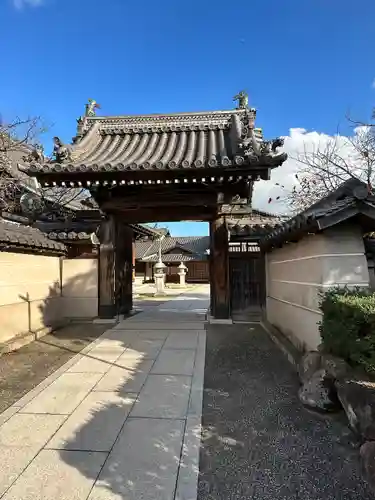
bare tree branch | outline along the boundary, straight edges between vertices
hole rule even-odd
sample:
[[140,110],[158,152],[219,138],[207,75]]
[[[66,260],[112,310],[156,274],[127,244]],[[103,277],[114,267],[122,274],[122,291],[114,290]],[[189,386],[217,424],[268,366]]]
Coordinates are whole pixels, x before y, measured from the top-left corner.
[[40,198],[41,206],[48,204],[53,210],[57,210],[67,206],[78,199],[84,198],[85,189],[62,188],[44,189],[32,190],[27,178],[14,171],[12,156],[17,155],[21,155],[25,152],[25,148],[29,148],[30,153],[34,149],[38,147],[43,151],[39,141],[41,135],[47,131],[47,128],[40,117],[30,117],[23,119],[17,117],[9,123],[6,123],[0,119],[0,210],[12,213],[20,210],[20,197],[26,191],[31,190]]
[[294,157],[290,154],[290,159],[296,161],[299,166],[298,172],[295,177],[295,184],[293,188],[289,189],[279,185],[283,191],[283,196],[277,196],[295,212],[302,211],[335,189],[345,181],[351,178],[361,180],[367,184],[369,191],[372,191],[375,180],[375,132],[374,123],[361,123],[349,120],[354,127],[352,137],[343,137],[338,134],[327,141],[314,147],[304,145],[303,152]]

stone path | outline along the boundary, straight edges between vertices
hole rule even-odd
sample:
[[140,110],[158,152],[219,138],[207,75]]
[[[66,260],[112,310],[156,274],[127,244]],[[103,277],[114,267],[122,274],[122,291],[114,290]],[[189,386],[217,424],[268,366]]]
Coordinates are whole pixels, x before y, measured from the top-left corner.
[[13,352],[0,356],[0,414],[53,373],[88,345],[95,340],[107,330],[109,325],[81,324],[77,323],[69,325],[30,343]]
[[238,325],[209,325],[207,332],[206,361],[203,415],[203,434],[200,463],[199,500],[363,500],[372,499],[369,490],[361,476],[358,450],[353,446],[352,437],[344,419],[322,417],[304,410],[297,397],[298,383],[297,377],[286,358],[273,343],[259,325]]
[[205,348],[204,316],[209,302],[207,285],[155,307],[145,305],[142,312],[110,329],[0,415],[0,498],[7,500],[193,500],[196,496],[198,473]]

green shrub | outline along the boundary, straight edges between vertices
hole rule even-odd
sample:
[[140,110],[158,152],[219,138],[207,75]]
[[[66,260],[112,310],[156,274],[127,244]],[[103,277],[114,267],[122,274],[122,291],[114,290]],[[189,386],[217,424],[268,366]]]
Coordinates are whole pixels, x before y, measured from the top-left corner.
[[319,325],[324,351],[344,359],[353,366],[358,366],[369,372],[375,373],[375,294],[363,289],[335,288],[321,295],[320,307],[324,316]]

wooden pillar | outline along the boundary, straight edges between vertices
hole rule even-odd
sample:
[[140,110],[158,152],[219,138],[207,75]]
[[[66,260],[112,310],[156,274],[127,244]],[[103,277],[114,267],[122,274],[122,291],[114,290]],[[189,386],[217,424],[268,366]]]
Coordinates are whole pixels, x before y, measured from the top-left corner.
[[216,319],[230,319],[230,292],[229,269],[229,248],[228,231],[223,217],[219,217],[210,223],[210,272],[211,294],[211,315]]
[[136,266],[136,249],[134,236],[133,235],[132,248],[132,268],[133,270],[132,275],[132,279],[134,283],[136,276],[135,264]]
[[116,227],[115,220],[112,215],[108,215],[106,219],[102,221],[99,230],[99,239],[100,243],[99,247],[98,266],[98,316],[101,318],[112,318],[116,315],[115,294],[115,249]]
[[118,221],[116,225],[117,226],[116,237],[116,269],[115,273],[116,277],[116,303],[118,314],[128,314],[132,309],[133,266],[133,232],[132,228],[125,224]]

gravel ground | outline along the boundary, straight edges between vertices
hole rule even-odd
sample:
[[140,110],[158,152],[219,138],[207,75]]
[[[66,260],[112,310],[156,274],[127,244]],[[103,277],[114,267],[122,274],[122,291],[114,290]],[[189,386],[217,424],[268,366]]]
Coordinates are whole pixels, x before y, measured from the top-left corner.
[[108,329],[108,325],[82,324],[68,326],[31,343],[11,353],[2,355],[0,359],[0,414],[37,385],[71,358]]
[[198,500],[295,500],[323,500],[327,499],[363,500],[372,498],[366,484],[361,477],[357,444],[352,442],[352,435],[346,426],[343,416],[329,418],[311,413],[302,407],[297,397],[298,381],[289,362],[258,325],[241,325],[227,326],[210,325],[208,329],[203,417],[203,442],[201,450],[199,488]]

